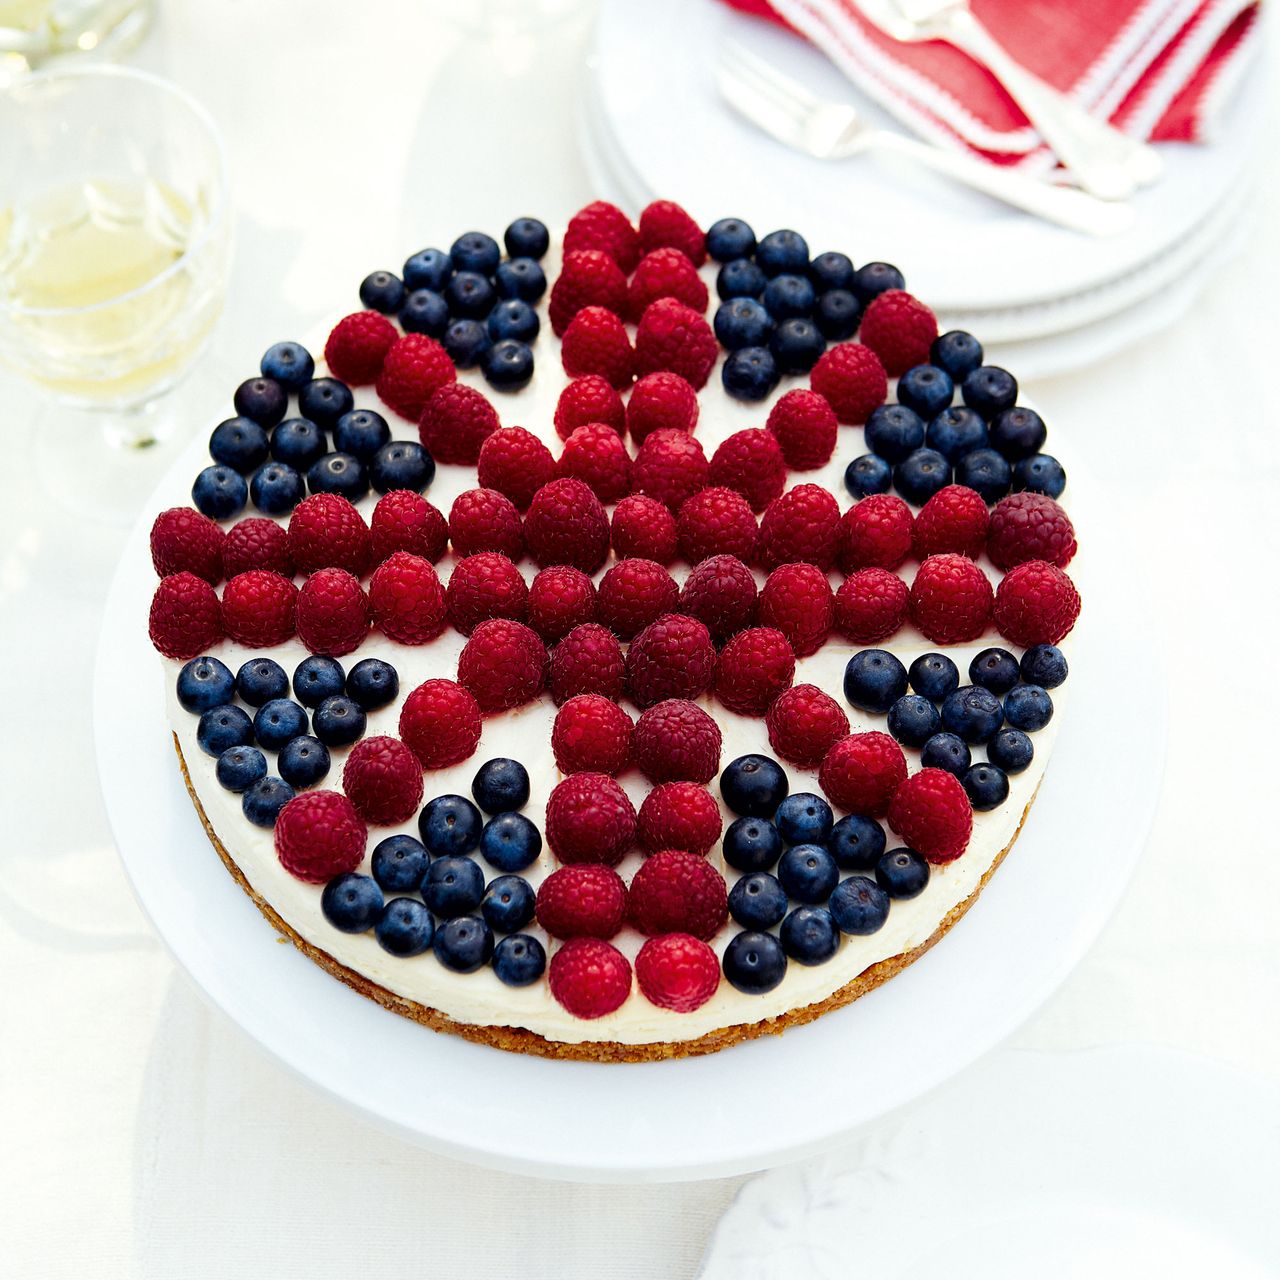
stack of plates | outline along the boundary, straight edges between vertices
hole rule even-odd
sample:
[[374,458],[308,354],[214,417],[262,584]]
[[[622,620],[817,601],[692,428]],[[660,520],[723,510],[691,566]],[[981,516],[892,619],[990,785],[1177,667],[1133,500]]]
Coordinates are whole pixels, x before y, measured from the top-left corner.
[[1248,204],[1248,172],[1265,116],[1261,59],[1256,59],[1219,121],[1219,139],[1211,145],[1164,144],[1162,180],[1137,195],[1138,224],[1124,235],[1099,239],[1058,228],[926,172],[901,159],[868,155],[835,162],[817,161],[780,145],[731,112],[715,90],[716,52],[735,38],[822,97],[856,102],[877,123],[900,129],[812,46],[785,31],[729,10],[714,0],[604,0],[581,113],[584,154],[600,192],[634,211],[658,196],[678,199],[704,224],[732,213],[749,218],[759,233],[789,225],[805,233],[814,252],[839,248],[859,262],[876,258],[903,265],[910,288],[936,308],[944,328],[968,328],[982,339],[993,358],[1033,377],[1076,368],[1113,352],[1177,319],[1239,241]]

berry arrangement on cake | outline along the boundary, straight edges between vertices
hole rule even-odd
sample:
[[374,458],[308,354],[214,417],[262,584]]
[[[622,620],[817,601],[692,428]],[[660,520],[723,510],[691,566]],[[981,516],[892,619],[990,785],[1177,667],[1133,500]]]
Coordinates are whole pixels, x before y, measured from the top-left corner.
[[297,341],[272,345],[209,439],[211,463],[151,530],[157,585],[148,622],[168,687],[170,724],[188,789],[216,851],[273,925],[332,974],[396,1012],[501,1049],[618,1062],[704,1053],[806,1021],[848,1003],[907,966],[960,919],[1017,838],[1048,762],[1080,598],[1066,570],[1077,544],[1044,423],[971,334],[939,328],[895,266],[811,250],[795,230],[758,236],[738,217],[702,229],[674,202],[656,201],[633,222],[604,201],[581,209],[556,243],[537,219],[517,219],[499,241],[476,231],[367,277],[317,359]]

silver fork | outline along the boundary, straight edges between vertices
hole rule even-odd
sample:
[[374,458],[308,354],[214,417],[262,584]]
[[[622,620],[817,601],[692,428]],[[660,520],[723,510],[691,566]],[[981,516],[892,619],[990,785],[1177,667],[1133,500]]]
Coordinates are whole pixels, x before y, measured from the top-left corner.
[[1078,189],[1057,186],[1005,170],[965,154],[937,148],[908,136],[869,125],[851,104],[822,100],[739,44],[731,41],[723,50],[716,72],[718,88],[729,105],[777,141],[822,160],[839,160],[874,149],[904,155],[922,165],[1002,201],[1070,229],[1097,236],[1115,235],[1133,226],[1137,215],[1128,203],[1102,200]]

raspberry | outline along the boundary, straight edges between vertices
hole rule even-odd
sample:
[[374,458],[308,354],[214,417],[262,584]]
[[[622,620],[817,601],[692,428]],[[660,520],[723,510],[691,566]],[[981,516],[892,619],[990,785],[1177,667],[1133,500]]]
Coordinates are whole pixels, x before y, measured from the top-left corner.
[[705,787],[686,781],[661,783],[648,793],[641,805],[637,821],[637,835],[642,846],[651,853],[664,849],[680,849],[704,857],[720,838],[722,831],[722,820],[718,803]]
[[352,652],[363,642],[370,625],[370,603],[357,578],[342,569],[328,567],[309,576],[298,593],[296,611],[298,637],[311,653],[337,657]]
[[584,1020],[599,1018],[617,1010],[630,995],[632,982],[631,966],[625,956],[607,941],[593,938],[573,938],[562,945],[551,958],[548,971],[548,982],[553,998],[573,1016]]
[[620,319],[626,313],[628,298],[627,281],[621,269],[606,253],[594,249],[566,254],[562,271],[551,291],[549,306],[549,315],[555,335],[563,338],[572,322],[581,311],[589,307],[602,308]]
[[887,392],[887,379],[884,367],[874,352],[858,342],[843,342],[830,347],[818,360],[811,373],[810,382],[812,389],[827,399],[840,422],[855,425],[864,423],[872,411],[886,400]]
[[640,446],[632,467],[632,492],[653,497],[677,512],[686,500],[707,485],[709,466],[701,445],[689,432],[666,428],[653,431]]
[[409,490],[395,490],[381,497],[375,505],[370,522],[370,541],[373,563],[381,563],[397,551],[406,551],[435,563],[443,556],[448,544],[448,524],[443,514],[422,496]]
[[862,568],[875,567],[892,570],[900,566],[911,553],[914,518],[910,509],[900,497],[887,494],[876,494],[864,498],[851,507],[841,519],[837,543],[837,552],[840,569],[848,575]]
[[894,635],[907,620],[909,591],[902,579],[885,569],[872,567],[859,570],[846,579],[837,592],[835,599],[835,626],[842,636],[858,645],[873,645]]
[[777,438],[766,428],[747,428],[731,434],[716,448],[710,463],[709,482],[713,485],[730,488],[746,497],[754,512],[762,512],[785,488],[786,464]]
[[260,517],[242,519],[228,531],[221,547],[222,572],[228,578],[251,569],[267,569],[291,578],[293,571],[293,561],[286,528],[272,520]]
[[841,517],[836,499],[829,491],[815,484],[801,484],[769,503],[761,519],[759,546],[765,567],[771,570],[781,565],[799,562],[811,563],[825,572],[831,568],[835,559]]
[[549,683],[553,699],[558,706],[576,694],[597,693],[615,700],[622,696],[624,684],[624,660],[620,644],[612,632],[603,625],[588,623],[576,627],[565,636],[551,653]]
[[1012,569],[1000,582],[994,605],[994,620],[1001,634],[1016,645],[1027,647],[1039,644],[1057,644],[1070,632],[1080,612],[1081,602],[1079,594],[1068,575],[1056,566],[1043,561],[1029,561]]
[[388,736],[374,736],[359,741],[352,748],[343,771],[343,789],[362,819],[373,825],[394,825],[406,822],[415,815],[422,800],[424,788],[422,765],[411,749],[398,739]]
[[679,1013],[691,1012],[702,1006],[715,994],[720,982],[720,966],[715,953],[708,944],[686,933],[676,932],[646,939],[635,960],[636,979],[644,996],[654,1005]]
[[632,741],[634,758],[642,773],[653,783],[684,781],[706,784],[718,773],[722,741],[721,731],[712,717],[694,702],[672,697],[645,710],[636,723]]
[[519,622],[506,619],[492,619],[481,623],[475,628],[459,656],[457,681],[472,693],[483,711],[494,712],[519,706],[535,699],[545,686],[549,656],[542,641],[534,631]]
[[477,465],[481,450],[487,438],[499,430],[500,424],[496,410],[485,396],[473,388],[461,383],[449,382],[432,391],[423,402],[418,417],[418,429],[420,440],[437,462],[473,466]]
[[463,557],[485,551],[501,553],[516,562],[524,555],[524,538],[520,515],[513,502],[496,490],[478,488],[466,491],[456,498],[450,510],[448,521],[451,541],[455,555]]
[[787,392],[776,402],[767,419],[767,426],[777,439],[787,466],[797,470],[812,470],[825,465],[833,455],[837,440],[838,424],[835,412],[825,398],[814,391],[798,388]]
[[399,720],[399,734],[427,770],[445,768],[463,762],[474,753],[481,734],[481,713],[477,702],[467,690],[452,680],[437,678],[427,680],[412,691],[404,701]]
[[535,494],[525,519],[524,533],[529,550],[540,568],[565,563],[590,575],[598,571],[607,559],[609,547],[609,525],[602,505],[588,486],[580,480],[565,476],[549,482]]
[[699,312],[673,298],[662,298],[650,304],[641,317],[637,328],[634,365],[636,373],[641,375],[667,369],[682,376],[697,390],[705,386],[718,356],[718,345],[710,327]]
[[579,773],[564,779],[553,789],[546,806],[545,834],[549,847],[563,864],[596,863],[615,866],[630,849],[634,841],[636,818],[634,807],[623,788],[612,777],[597,773]]
[[796,657],[805,657],[817,652],[826,641],[834,623],[834,596],[829,582],[824,572],[809,564],[794,563],[780,566],[770,573],[759,595],[757,613],[760,624],[779,630],[788,641]]
[[691,216],[679,205],[669,200],[655,200],[641,212],[638,228],[640,247],[646,254],[662,247],[668,247],[678,250],[696,267],[701,267],[706,260],[706,247],[705,234]]
[[456,380],[454,365],[442,345],[424,334],[410,333],[397,339],[387,353],[376,382],[378,397],[402,416],[417,422],[426,403],[439,388]]
[[1025,490],[1002,498],[991,512],[986,548],[993,563],[1005,572],[1026,561],[1041,560],[1063,569],[1074,556],[1077,548],[1072,522],[1059,504],[1046,495]]
[[223,557],[226,535],[216,521],[191,508],[167,509],[158,515],[151,529],[150,544],[153,565],[158,576],[163,577],[181,572],[190,572],[216,586],[223,578]]
[[843,810],[866,816],[883,817],[888,811],[893,796],[906,777],[906,760],[901,748],[887,733],[871,731],[848,735],[835,742],[825,754],[819,772],[819,785],[832,804]]
[[[217,595],[207,581],[188,571],[181,571],[161,579],[154,592],[149,615],[149,636],[154,647],[165,657],[185,661],[197,656],[223,637],[223,616]],[[281,578],[293,592],[292,584]],[[290,616],[290,634],[292,634],[292,616]]]
[[369,584],[370,603],[375,624],[391,640],[408,645],[422,645],[434,639],[444,630],[447,615],[445,591],[431,562],[423,557],[400,551],[394,553],[374,571]]
[[629,492],[631,461],[621,437],[610,427],[604,424],[588,424],[576,429],[567,440],[557,464],[557,475],[574,477],[586,483],[603,503],[614,503]]
[[360,577],[370,563],[371,547],[369,530],[360,514],[348,499],[335,494],[319,493],[303,499],[293,511],[288,526],[289,546],[297,572],[308,574],[328,566],[343,568]]
[[626,406],[626,426],[637,446],[656,430],[665,428],[693,432],[698,421],[699,409],[696,391],[682,376],[668,371],[658,371],[641,377],[633,387]]
[[889,826],[929,862],[936,864],[953,861],[966,851],[972,828],[972,809],[961,783],[949,771],[925,767],[899,785],[887,809]]
[[916,516],[912,532],[913,550],[919,559],[942,553],[956,553],[976,559],[981,553],[986,542],[988,527],[988,513],[986,503],[974,490],[960,485],[948,485],[929,498]]
[[624,213],[617,206],[598,199],[577,212],[569,221],[563,239],[563,250],[566,256],[581,250],[599,250],[611,257],[624,272],[629,273],[636,268],[640,255],[640,243],[638,234]]
[[630,645],[626,657],[626,675],[628,692],[638,707],[645,708],[670,698],[695,698],[709,688],[713,679],[716,654],[707,627],[695,619],[669,613],[658,618],[637,635]]
[[605,572],[599,584],[597,600],[597,613],[600,621],[624,641],[630,641],[659,617],[674,611],[679,593],[677,585],[665,568],[651,560],[629,558],[618,561]]
[[381,372],[385,358],[399,336],[395,326],[379,312],[368,310],[347,315],[335,325],[325,345],[324,357],[332,375],[353,386],[374,383]]
[[643,495],[635,494],[622,499],[615,508],[611,523],[611,540],[614,551],[620,558],[633,557],[652,560],[665,566],[673,562],[677,552],[677,527],[675,518],[667,507],[656,499]]
[[716,696],[725,707],[739,714],[753,716],[763,716],[773,701],[793,683],[796,663],[791,646],[782,632],[772,627],[755,627],[742,632],[728,642],[719,655],[715,684]]
[[481,486],[498,491],[511,500],[519,511],[526,511],[537,490],[554,478],[556,471],[554,458],[545,444],[524,427],[508,427],[496,431],[486,437],[480,448],[477,466],[477,478]]
[[561,354],[563,369],[572,377],[594,374],[604,377],[614,388],[625,388],[632,380],[634,358],[629,337],[621,320],[611,312],[601,307],[591,306],[582,309],[569,324],[562,339]]
[[727,892],[723,876],[708,860],[681,850],[669,849],[652,854],[634,875],[628,894],[628,914],[635,927],[647,935],[687,933],[704,942],[715,936],[728,919]]
[[577,937],[608,939],[616,935],[622,926],[626,911],[626,887],[620,876],[611,867],[588,863],[558,867],[542,883],[537,890],[536,913],[538,923],[554,938],[565,940]]
[[725,554],[713,556],[701,562],[691,571],[680,593],[678,611],[696,619],[706,626],[715,644],[720,644],[752,623],[756,612],[757,586],[751,570],[737,557]]
[[975,639],[983,633],[992,614],[993,594],[991,585],[983,571],[971,559],[950,553],[927,557],[920,567],[910,590],[909,605],[911,620],[929,640],[939,644],[961,643]]
[[863,343],[876,353],[889,376],[900,376],[916,365],[929,363],[931,344],[938,335],[937,321],[932,311],[912,295],[900,289],[892,289],[881,293],[868,304],[861,321],[860,335]]
[[520,572],[509,558],[497,552],[481,552],[458,561],[454,566],[445,591],[448,618],[453,627],[464,635],[471,635],[479,624],[490,619],[499,618],[524,622],[528,612],[528,588]]
[[317,790],[305,792],[294,797],[280,811],[274,830],[275,849],[281,865],[296,878],[309,883],[322,884],[335,876],[354,871],[363,859],[368,830],[349,798],[334,791]]
[[262,648],[283,644],[294,636],[299,593],[292,581],[280,574],[265,570],[251,570],[233,577],[224,588],[222,602],[222,624],[231,639],[247,647]]
[[528,590],[528,623],[549,644],[561,639],[577,626],[595,620],[597,592],[590,578],[579,570],[568,566],[554,566],[537,572]]
[[606,379],[598,375],[588,375],[569,382],[560,394],[554,416],[554,424],[560,439],[566,439],[580,426],[597,423],[613,427],[619,435],[624,435],[627,428],[626,411],[621,397]]
[[637,321],[651,303],[665,297],[673,298],[700,313],[705,313],[709,299],[708,290],[691,261],[677,249],[662,247],[649,252],[641,260],[629,284],[628,316]]
[[599,694],[583,694],[571,698],[560,707],[553,726],[551,742],[557,768],[566,775],[583,772],[615,775],[625,769],[630,761],[633,726],[630,716],[615,702]]
[[778,755],[789,762],[804,767],[814,767],[820,763],[833,744],[850,732],[847,714],[830,696],[812,684],[800,684],[783,691],[768,709],[766,720],[769,741]]
[[743,496],[728,488],[708,487],[689,497],[680,507],[677,522],[678,545],[681,556],[688,562],[695,565],[709,557],[724,554],[744,561],[752,555],[757,538],[757,522],[749,504]]

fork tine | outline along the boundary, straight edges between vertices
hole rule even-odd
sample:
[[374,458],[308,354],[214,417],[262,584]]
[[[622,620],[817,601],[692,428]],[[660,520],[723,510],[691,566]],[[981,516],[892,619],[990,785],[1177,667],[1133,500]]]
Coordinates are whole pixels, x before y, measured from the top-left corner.
[[767,134],[785,145],[800,149],[807,149],[803,129],[792,108],[773,99],[772,95],[763,92],[755,82],[744,78],[736,68],[722,63],[716,70],[717,87],[729,105]]
[[761,87],[767,86],[785,100],[789,100],[795,110],[812,111],[823,103],[804,85],[774,68],[768,61],[748,49],[738,41],[729,41],[722,55],[722,59],[729,58],[736,62],[746,76],[760,83]]
[[749,65],[745,66],[735,57],[731,55],[721,59],[719,66],[721,74],[733,77],[737,84],[741,98],[750,98],[765,104],[786,118],[789,131],[793,135],[802,133],[811,110],[771,80],[763,79],[752,70]]

